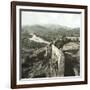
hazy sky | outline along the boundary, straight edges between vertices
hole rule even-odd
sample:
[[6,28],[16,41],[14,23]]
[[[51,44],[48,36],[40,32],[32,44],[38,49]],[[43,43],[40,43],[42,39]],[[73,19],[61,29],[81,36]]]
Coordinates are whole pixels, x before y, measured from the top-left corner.
[[53,13],[39,12],[34,12],[26,11],[22,11],[22,18],[21,16],[22,21],[22,25],[28,25],[41,24],[41,25],[44,24],[55,24],[62,25],[70,27],[80,27],[81,25],[80,26],[81,18],[81,14],[76,14],[62,13]]

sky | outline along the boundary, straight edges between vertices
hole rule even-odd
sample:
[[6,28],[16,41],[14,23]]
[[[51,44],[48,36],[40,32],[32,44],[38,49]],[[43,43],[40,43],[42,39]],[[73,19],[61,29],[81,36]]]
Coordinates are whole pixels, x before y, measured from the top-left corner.
[[40,12],[36,12],[26,11],[22,11],[21,14],[22,26],[25,25],[23,26],[27,25],[31,25],[38,24],[42,25],[47,24],[56,24],[65,26],[75,28],[76,27],[80,27],[81,25],[81,14],[77,14],[63,13],[54,13],[50,12],[52,13]]

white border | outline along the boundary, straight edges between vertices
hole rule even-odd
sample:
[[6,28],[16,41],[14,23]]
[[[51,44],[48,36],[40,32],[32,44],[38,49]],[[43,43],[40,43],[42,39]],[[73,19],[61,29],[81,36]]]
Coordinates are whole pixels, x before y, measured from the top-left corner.
[[[61,82],[71,82],[80,81],[84,81],[84,66],[85,68],[84,64],[85,60],[84,62],[84,36],[85,38],[84,33],[84,26],[85,28],[84,23],[84,9],[78,9],[64,8],[52,8],[48,7],[50,8],[46,7],[41,7],[27,6],[16,6],[16,36],[17,34],[16,38],[17,42],[15,43],[17,43],[16,47],[17,51],[16,49],[17,53],[16,51],[17,54],[16,57],[17,55],[16,60],[16,72],[17,70],[16,75],[16,81],[17,85],[28,84],[44,83]],[[20,9],[35,9],[46,10],[50,10],[54,11],[52,10],[61,11],[71,11],[82,12],[82,18],[80,30],[80,57],[81,55],[80,60],[80,76],[72,77],[59,77],[55,78],[57,77],[53,78],[47,78],[39,79],[41,78],[37,79],[25,79],[19,80],[19,76],[20,72],[19,69],[20,71],[19,64],[20,66],[19,57],[19,30],[20,32],[19,27],[20,26],[19,23],[20,25],[19,21],[20,23],[19,18],[19,13]]]

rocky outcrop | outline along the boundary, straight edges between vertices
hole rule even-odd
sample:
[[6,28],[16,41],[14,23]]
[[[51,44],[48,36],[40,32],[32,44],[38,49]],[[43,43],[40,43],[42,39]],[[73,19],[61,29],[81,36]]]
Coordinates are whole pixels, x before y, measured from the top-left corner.
[[79,44],[74,42],[72,42],[65,44],[63,47],[63,49],[65,57],[65,76],[79,76],[80,74],[80,45]]
[[[65,48],[65,46],[68,44],[66,44],[63,49],[65,50],[63,51],[62,49],[58,49],[56,46],[52,45],[49,46],[49,45],[43,48],[41,48],[37,50],[33,51],[33,52],[30,56],[29,54],[25,57],[27,58],[24,58],[24,62],[22,64],[22,76],[20,77],[25,78],[35,78],[50,77],[57,77],[72,76],[79,76],[80,74],[80,51],[76,47],[75,45],[75,49],[72,45],[73,49],[73,51],[71,48],[67,48],[69,49],[65,51],[66,46]],[[70,47],[69,45],[68,47]],[[29,52],[29,50],[27,51]]]
[[22,78],[33,78],[48,77],[56,77],[56,76],[60,77],[64,76],[64,55],[61,49],[60,51],[56,46],[52,45],[45,47],[37,50],[33,52],[33,54],[29,56],[27,56],[25,61],[22,65],[23,69],[22,70]]
[[63,46],[63,51],[67,51],[74,50],[78,50],[80,47],[81,46],[77,43],[73,42],[70,42],[66,44]]
[[[51,64],[53,69],[52,69],[53,74],[51,75],[58,76],[59,77],[64,76],[64,55],[61,49],[58,49],[56,46],[52,45],[52,55],[51,60],[52,58],[51,62],[53,62]],[[54,67],[55,68],[53,68],[53,67]]]

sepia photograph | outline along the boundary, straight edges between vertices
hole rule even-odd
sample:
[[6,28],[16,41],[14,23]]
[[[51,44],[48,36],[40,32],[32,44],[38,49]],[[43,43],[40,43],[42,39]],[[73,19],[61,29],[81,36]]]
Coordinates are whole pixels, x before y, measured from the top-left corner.
[[21,31],[20,38],[20,56],[21,68],[20,72],[21,78],[37,78],[54,77],[60,77],[75,76],[79,76],[80,74],[80,36],[81,18],[81,12],[71,12],[59,11],[35,10],[26,10],[21,9],[20,15],[21,19],[21,26],[20,33]]

